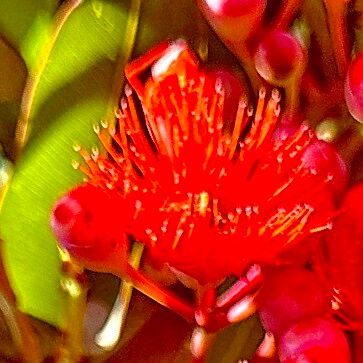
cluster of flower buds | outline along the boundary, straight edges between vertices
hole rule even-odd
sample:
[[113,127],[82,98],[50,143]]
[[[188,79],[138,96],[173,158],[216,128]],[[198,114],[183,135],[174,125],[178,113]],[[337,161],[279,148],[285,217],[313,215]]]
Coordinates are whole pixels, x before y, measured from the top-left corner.
[[[354,11],[355,3],[347,1],[198,0],[199,7],[213,29],[239,60],[251,83],[243,83],[223,66],[211,69],[201,64],[184,41],[160,44],[126,67],[128,83],[114,122],[105,122],[95,128],[103,150],[94,149],[91,154],[77,145],[76,149],[85,161],[76,164],[87,177],[86,183],[73,189],[58,201],[51,216],[52,228],[61,246],[89,269],[113,273],[129,281],[142,292],[176,312],[197,326],[192,338],[192,353],[200,359],[210,334],[258,310],[267,334],[253,361],[308,362],[351,362],[351,353],[344,329],[362,330],[363,319],[362,306],[363,292],[360,263],[363,256],[363,235],[359,220],[363,192],[361,185],[352,188],[344,199],[360,140],[356,140],[363,120],[362,53],[348,25],[347,16]],[[165,267],[197,294],[194,305],[161,285],[145,272],[134,269],[128,262],[131,243],[136,240],[144,244],[155,266]],[[232,275],[238,281],[221,296],[217,293],[221,283]],[[251,101],[256,97],[255,107],[248,107],[248,94]],[[355,135],[348,145],[345,135]],[[335,139],[339,141],[334,145],[327,142]]]
[[[303,113],[310,115],[310,121],[316,123],[329,116],[336,115],[336,106],[347,107],[351,115],[362,123],[362,78],[361,19],[361,6],[359,1],[339,0],[335,1],[329,0],[313,2],[298,0],[277,1],[255,0],[197,0],[201,10],[212,27],[231,51],[238,57],[249,77],[255,90],[265,81],[276,86],[283,87],[286,92],[286,103],[285,112],[300,112],[302,107],[310,109]],[[346,116],[342,110],[339,116]]]

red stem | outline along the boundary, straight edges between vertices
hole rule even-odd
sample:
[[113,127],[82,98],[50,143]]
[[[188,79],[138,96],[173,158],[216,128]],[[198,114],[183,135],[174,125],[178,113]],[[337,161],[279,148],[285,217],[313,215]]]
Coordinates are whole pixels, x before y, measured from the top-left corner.
[[125,271],[121,271],[115,273],[121,278],[127,280],[138,290],[147,296],[178,314],[182,317],[189,322],[195,322],[195,308],[190,304],[179,297],[175,295],[171,292],[167,290],[165,290],[160,286],[156,284],[143,274],[129,265],[127,265]]
[[254,58],[251,51],[249,50],[244,41],[242,41],[239,43],[232,43],[225,40],[224,42],[232,52],[239,60],[251,83],[252,88],[256,96],[258,93],[259,89],[263,87],[265,83],[263,79],[259,75],[256,70],[254,62]]
[[275,21],[273,27],[270,28],[275,29],[279,29],[283,30],[287,28],[296,14],[300,9],[301,4],[301,0],[287,0]]
[[331,62],[331,58],[334,57],[334,52],[332,48],[332,43],[329,34],[328,28],[325,23],[327,22],[325,9],[323,3],[320,1],[304,1],[302,7],[304,16],[309,24],[309,26],[314,33],[321,53],[321,57],[323,64],[322,70],[325,76],[329,80],[334,80],[336,77],[336,68],[334,62]]
[[347,31],[346,16],[346,0],[333,0],[335,1],[328,0],[324,0],[325,5],[327,10],[328,20],[330,33],[338,69],[340,76],[344,77],[349,63],[347,39],[348,39]]

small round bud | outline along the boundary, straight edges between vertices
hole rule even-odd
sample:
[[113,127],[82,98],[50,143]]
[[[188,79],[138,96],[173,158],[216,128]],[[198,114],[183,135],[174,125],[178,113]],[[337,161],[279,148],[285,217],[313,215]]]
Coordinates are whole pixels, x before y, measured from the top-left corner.
[[[68,251],[71,256],[81,261],[87,267],[92,269],[100,263],[106,263],[107,258],[120,248],[125,250],[125,233],[127,233],[127,216],[124,208],[125,204],[120,196],[113,190],[104,190],[89,184],[85,184],[75,188],[67,194],[59,199],[55,205],[51,217],[51,227],[61,247]],[[107,265],[101,267],[107,270]]]
[[[302,157],[302,160],[305,166],[315,173],[317,173],[325,179],[327,184],[327,188],[332,191],[334,196],[339,196],[344,190],[348,181],[348,172],[346,164],[333,145],[325,141],[315,139],[306,149]],[[274,131],[273,138],[274,143],[278,145],[293,137],[299,129],[298,125],[294,122],[280,126]]]
[[206,4],[209,6],[210,10],[214,12],[217,16],[234,17],[238,17],[243,16],[250,15],[254,12],[256,8],[260,6],[261,1],[251,0],[205,0]]
[[311,169],[316,170],[321,175],[325,177],[327,182],[335,196],[339,196],[344,190],[348,181],[348,171],[345,163],[339,154],[335,149],[334,146],[321,140],[317,140],[307,147],[302,159],[306,166]]
[[348,342],[343,332],[332,321],[320,318],[314,318],[299,322],[286,331],[278,342],[278,350],[281,363],[306,362],[329,363],[335,362],[346,363],[350,363],[350,354]]
[[329,311],[329,299],[324,288],[319,282],[315,274],[301,267],[284,267],[276,271],[272,271],[266,277],[265,283],[258,297],[258,308],[262,322],[266,330],[270,331],[278,336],[289,326],[294,323],[309,317],[319,316]]
[[258,48],[255,55],[255,64],[257,72],[267,81],[279,86],[283,86],[305,65],[305,54],[298,40],[292,35],[286,32],[280,31],[273,31],[263,39]]
[[349,111],[354,118],[358,121],[363,123],[363,52],[360,52],[351,63],[349,67],[345,84],[345,98]]
[[252,32],[261,20],[266,6],[266,0],[200,0],[199,3],[208,20],[216,31],[223,39],[234,42],[244,41]]

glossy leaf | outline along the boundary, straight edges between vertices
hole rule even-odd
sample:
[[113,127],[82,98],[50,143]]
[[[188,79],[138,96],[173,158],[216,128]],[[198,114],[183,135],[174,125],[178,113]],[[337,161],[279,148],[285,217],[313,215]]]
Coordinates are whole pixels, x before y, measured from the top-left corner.
[[[52,36],[43,47],[43,49],[31,78],[28,83],[24,100],[25,110],[20,119],[20,124],[25,125],[31,124],[24,132],[25,141],[29,135],[32,139],[48,127],[51,122],[61,113],[78,103],[80,99],[98,96],[98,87],[97,82],[102,81],[103,73],[107,74],[107,64],[112,63],[116,66],[121,48],[126,48],[130,50],[133,40],[125,36],[130,1],[126,2],[95,0],[84,2],[72,14],[72,8],[76,7],[82,1],[70,0],[60,9],[54,25]],[[117,96],[121,91],[123,75],[122,70],[126,61],[120,65],[119,74],[118,89],[114,90]]]
[[125,48],[125,33],[132,41],[132,33],[126,26],[128,18],[128,4],[114,1],[88,1],[76,7],[62,27],[47,60],[37,86],[34,90],[34,98],[29,98],[30,117],[27,121],[33,123],[33,136],[17,167],[12,183],[4,202],[1,218],[1,232],[5,242],[5,263],[21,308],[28,313],[57,325],[62,325],[62,295],[59,284],[60,272],[60,264],[55,241],[49,229],[49,213],[56,198],[70,187],[82,179],[82,175],[71,168],[71,161],[77,157],[71,146],[77,142],[88,148],[95,144],[95,136],[92,130],[92,125],[104,118],[110,101],[115,105],[122,82],[120,71],[127,60],[129,49]]
[[263,331],[258,319],[256,316],[252,316],[252,317],[238,324],[233,325],[230,327],[219,332],[208,356],[207,363],[234,363],[244,359],[248,359],[252,357],[263,337]]
[[29,67],[34,63],[40,47],[45,39],[47,38],[52,25],[52,18],[58,6],[59,1],[55,0],[39,0],[35,1],[21,0],[2,0],[0,3],[0,32],[21,54]]

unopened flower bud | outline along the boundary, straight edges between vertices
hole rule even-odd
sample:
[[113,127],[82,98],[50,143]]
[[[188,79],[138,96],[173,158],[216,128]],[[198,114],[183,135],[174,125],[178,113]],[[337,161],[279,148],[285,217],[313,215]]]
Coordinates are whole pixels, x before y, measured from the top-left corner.
[[345,84],[345,97],[346,101],[349,111],[354,118],[358,121],[363,123],[363,52],[360,52],[356,57],[351,63],[349,67]]

